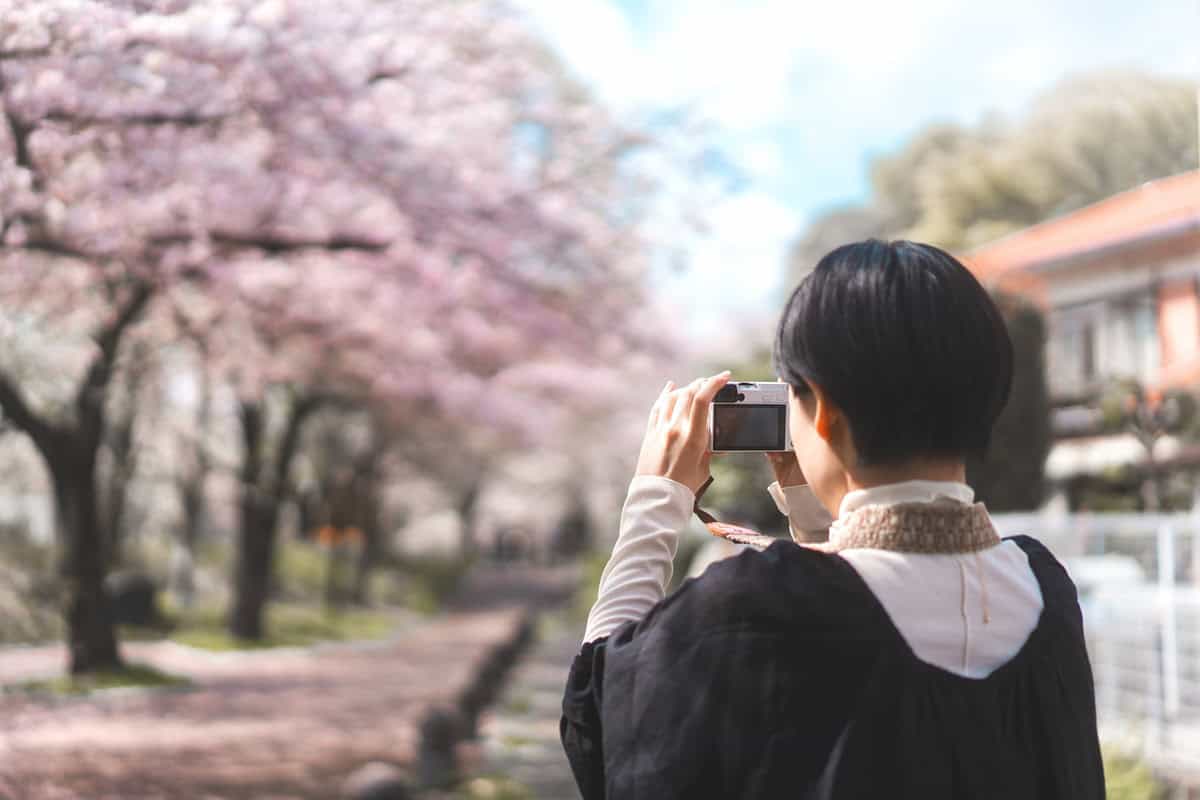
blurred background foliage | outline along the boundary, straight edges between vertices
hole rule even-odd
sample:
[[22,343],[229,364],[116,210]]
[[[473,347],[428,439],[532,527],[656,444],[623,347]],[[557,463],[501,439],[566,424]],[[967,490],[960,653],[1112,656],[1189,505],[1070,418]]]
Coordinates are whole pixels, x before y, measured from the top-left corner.
[[1196,86],[1193,81],[1125,71],[1104,71],[1063,80],[1033,100],[1024,113],[1012,119],[993,115],[974,126],[934,124],[917,131],[897,150],[874,159],[871,170],[871,196],[866,204],[830,209],[811,224],[793,246],[789,259],[792,278],[796,281],[836,244],[870,236],[917,239],[961,252],[1042,221],[1070,212],[1145,182],[1197,168]]

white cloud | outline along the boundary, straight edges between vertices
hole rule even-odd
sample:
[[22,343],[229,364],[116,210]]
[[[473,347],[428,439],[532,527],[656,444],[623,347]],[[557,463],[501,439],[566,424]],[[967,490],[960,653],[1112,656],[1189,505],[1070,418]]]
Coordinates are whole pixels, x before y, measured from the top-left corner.
[[635,31],[625,15],[609,0],[517,0],[518,6],[526,12],[533,23],[547,38],[570,67],[581,77],[588,82],[604,101],[620,109],[627,109],[648,101],[638,77],[644,68],[645,53],[637,45]]
[[786,167],[782,151],[778,143],[770,139],[764,137],[747,141],[738,146],[732,154],[736,161],[753,176],[760,179],[768,179],[776,175]]
[[789,243],[802,222],[797,213],[765,193],[749,191],[727,197],[710,211],[708,233],[697,238],[690,247],[687,270],[662,280],[660,290],[690,333],[706,342],[711,342],[741,325],[731,326],[730,321],[775,315],[783,288],[780,284],[783,263]]

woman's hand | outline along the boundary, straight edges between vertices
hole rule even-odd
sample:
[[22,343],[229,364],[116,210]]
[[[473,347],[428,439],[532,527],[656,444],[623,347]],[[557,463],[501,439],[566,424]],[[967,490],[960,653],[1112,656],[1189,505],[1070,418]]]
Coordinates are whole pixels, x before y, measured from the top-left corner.
[[639,457],[636,474],[667,477],[686,486],[694,493],[702,486],[709,476],[710,457],[708,419],[712,399],[729,378],[730,373],[726,371],[711,377],[697,380],[677,390],[669,380],[651,410],[646,432]]
[[802,472],[794,451],[786,451],[784,452],[769,452],[765,454],[772,467],[777,480],[781,487],[797,486],[806,484],[806,479]]

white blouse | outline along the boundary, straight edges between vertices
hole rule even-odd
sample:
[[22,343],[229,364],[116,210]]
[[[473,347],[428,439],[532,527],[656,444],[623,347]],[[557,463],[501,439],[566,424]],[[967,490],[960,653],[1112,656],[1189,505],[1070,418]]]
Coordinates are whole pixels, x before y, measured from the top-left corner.
[[[1040,590],[1023,551],[1014,543],[1006,542],[974,554],[916,554],[864,548],[839,551],[875,594],[917,657],[957,675],[981,679],[1014,656],[1037,624],[1043,606]],[[665,595],[680,532],[689,524],[695,495],[685,486],[662,476],[638,476],[632,480],[622,512],[618,538],[601,578],[598,597],[589,614],[584,643],[602,638],[626,622],[640,619]],[[853,491],[842,499],[838,517],[863,506],[950,499],[964,503],[974,502],[974,491],[958,482],[908,481]],[[768,489],[794,534],[829,530],[830,541],[837,541],[838,525],[807,486],[781,487],[775,482]]]

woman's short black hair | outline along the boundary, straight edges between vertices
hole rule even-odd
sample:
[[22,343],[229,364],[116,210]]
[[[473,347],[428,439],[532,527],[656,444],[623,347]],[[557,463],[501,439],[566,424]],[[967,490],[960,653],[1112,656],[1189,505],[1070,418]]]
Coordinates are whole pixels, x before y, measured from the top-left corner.
[[957,259],[935,246],[907,241],[884,242],[872,239],[839,247],[826,255],[792,293],[778,324],[774,355],[778,374],[799,393],[811,392],[809,381],[819,384],[846,416],[860,462],[863,466],[900,463],[915,457],[983,455],[989,442],[992,426],[1008,399],[1013,373],[1013,349],[1003,317],[986,290]]

